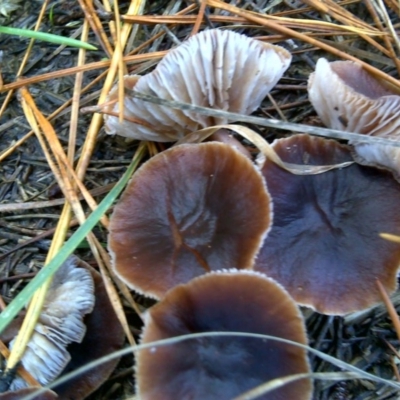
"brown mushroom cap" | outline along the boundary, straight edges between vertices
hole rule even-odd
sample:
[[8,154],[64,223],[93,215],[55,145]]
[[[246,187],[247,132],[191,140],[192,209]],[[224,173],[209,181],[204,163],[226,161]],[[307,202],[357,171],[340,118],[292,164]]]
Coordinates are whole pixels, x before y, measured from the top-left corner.
[[[350,61],[338,61],[329,63],[326,59],[318,59],[315,73],[311,74],[308,85],[309,97],[312,104],[324,124],[331,128],[375,136],[398,139],[400,128],[400,96],[377,80],[358,64]],[[380,145],[355,143],[356,158],[358,162],[368,165],[374,165],[387,168],[395,173],[399,178],[400,172],[400,150],[395,147]]]
[[271,219],[270,200],[261,175],[247,158],[226,144],[213,142],[198,144],[187,144],[174,147],[155,156],[138,170],[115,208],[110,223],[109,248],[111,252],[116,273],[131,287],[146,295],[161,298],[167,290],[206,272],[230,266],[237,268],[251,268],[256,254],[270,225]]
[[[41,388],[30,387],[32,388],[28,388],[20,389],[17,391],[1,393],[0,396],[0,400],[22,400],[28,396],[34,394],[34,392]],[[31,399],[34,400],[55,400],[59,399],[59,398],[56,393],[50,390],[45,390],[47,391],[41,391],[38,395]]]
[[[144,400],[164,400],[189,399],[198,400],[231,399],[255,387],[272,379],[298,373],[306,373],[310,370],[304,349],[282,343],[246,337],[217,336],[192,339],[169,345],[153,347],[140,351],[137,357],[136,377],[139,397]],[[168,292],[163,300],[148,311],[141,343],[151,343],[155,341],[192,333],[211,332],[244,332],[270,335],[306,344],[307,340],[302,316],[293,300],[280,285],[263,275],[248,271],[230,270],[207,274],[175,288]],[[311,398],[312,386],[310,380],[305,379],[256,398],[272,400],[305,400]]]
[[[262,168],[274,205],[274,219],[272,228],[261,249],[253,269],[263,272],[283,285],[297,302],[327,314],[343,314],[369,307],[382,300],[376,285],[377,278],[390,293],[397,287],[396,275],[400,262],[400,245],[380,238],[378,233],[387,232],[400,235],[400,186],[387,171],[355,164],[345,168],[332,170],[323,174],[302,176],[289,173],[267,160]],[[302,135],[297,135],[276,141],[272,146],[283,161],[299,164],[330,165],[351,160],[350,148],[334,141]]]
[[[259,107],[260,103],[281,77],[290,64],[291,54],[281,47],[261,42],[228,30],[212,29],[199,33],[168,53],[154,71],[142,77],[134,84],[135,78],[126,77],[129,86],[142,93],[158,96],[163,99],[180,101],[199,106],[203,106],[245,114],[249,114]],[[185,134],[205,127],[227,123],[227,119],[217,119],[188,111],[174,110],[167,107],[152,104],[125,95],[124,109],[125,117],[143,120],[152,127],[134,123],[127,120],[120,124],[118,117],[105,115],[105,128],[107,133],[120,135],[136,139],[165,142],[178,140]],[[108,101],[116,98],[116,89],[113,90],[104,107],[105,111],[119,112],[119,104],[107,105]]]

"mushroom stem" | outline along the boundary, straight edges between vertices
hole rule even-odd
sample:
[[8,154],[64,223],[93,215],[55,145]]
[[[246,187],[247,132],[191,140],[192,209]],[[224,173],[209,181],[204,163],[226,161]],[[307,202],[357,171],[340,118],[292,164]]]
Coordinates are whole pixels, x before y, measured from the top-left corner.
[[221,129],[216,132],[210,136],[209,140],[221,142],[229,145],[234,148],[242,154],[248,158],[251,159],[251,155],[249,151],[242,145],[240,141],[236,139],[230,131],[226,129]]

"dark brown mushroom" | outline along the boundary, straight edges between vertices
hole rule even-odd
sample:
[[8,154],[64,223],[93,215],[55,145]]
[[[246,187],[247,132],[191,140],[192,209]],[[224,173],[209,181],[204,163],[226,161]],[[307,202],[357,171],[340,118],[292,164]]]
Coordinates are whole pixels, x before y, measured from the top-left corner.
[[[290,64],[291,56],[289,52],[281,47],[261,42],[228,30],[213,29],[204,31],[192,37],[166,55],[154,71],[142,77],[130,76],[125,77],[125,85],[141,93],[158,96],[164,99],[186,102],[191,104],[245,114],[249,114],[259,107],[260,103],[281,77]],[[178,140],[188,133],[205,127],[228,123],[225,118],[216,119],[189,111],[177,110],[145,102],[127,95],[124,99],[124,115],[126,119],[121,123],[117,116],[105,115],[105,128],[107,133],[120,135],[136,139],[165,142]],[[105,112],[119,113],[120,105],[114,102],[117,98],[117,87],[114,87],[103,107]]]
[[167,290],[206,272],[230,266],[243,269],[250,268],[271,222],[270,200],[261,175],[247,158],[228,145],[215,142],[180,145],[158,154],[142,166],[136,173],[114,210],[110,223],[109,248],[111,252],[116,273],[131,287],[146,295],[161,299]]
[[[168,345],[150,347],[139,352],[137,358],[136,377],[139,397],[143,400],[174,400],[178,399],[207,400],[229,400],[270,380],[294,374],[310,372],[305,350],[285,343],[248,337],[222,336],[207,336],[188,340]],[[230,270],[207,274],[175,288],[168,292],[163,300],[148,311],[141,344],[149,344],[155,341],[193,333],[214,332],[243,332],[269,335],[294,341],[306,345],[307,340],[302,316],[294,301],[280,285],[263,275],[250,271]],[[285,399],[307,400],[311,398],[312,386],[309,379],[304,379],[275,390],[256,399],[280,400]]]
[[[345,168],[332,170],[322,174],[301,176],[288,173],[269,160],[261,168],[274,204],[274,219],[272,228],[261,249],[254,267],[282,284],[298,303],[311,307],[322,313],[331,314],[343,314],[369,307],[382,301],[375,281],[379,279],[388,292],[393,292],[397,285],[396,277],[400,261],[400,245],[380,238],[381,231],[400,235],[400,187],[389,172],[371,167],[362,166],[355,163]],[[352,160],[350,148],[334,141],[302,135],[296,135],[289,138],[276,141],[272,146],[282,160],[291,163],[309,165],[330,165]]]
[[[30,388],[26,388],[11,392],[0,393],[0,400],[22,400],[28,396],[28,395],[32,396],[39,388],[32,387]],[[55,400],[59,399],[56,393],[50,390],[41,391],[39,395],[30,398],[33,400]]]

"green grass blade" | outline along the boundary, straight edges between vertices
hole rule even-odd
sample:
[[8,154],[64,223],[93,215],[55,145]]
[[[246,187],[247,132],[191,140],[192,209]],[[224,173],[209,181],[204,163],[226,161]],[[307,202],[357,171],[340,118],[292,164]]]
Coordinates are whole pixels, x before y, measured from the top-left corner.
[[44,267],[40,271],[36,276],[13,300],[0,315],[0,333],[4,330],[18,313],[30,300],[37,289],[51,276],[52,276],[67,258],[71,254],[98,222],[124,188],[133,173],[139,164],[144,154],[145,144],[141,144],[137,151],[133,160],[125,173],[120,180],[87,219],[62,247],[54,258]]
[[82,48],[88,50],[97,50],[97,48],[90,44],[74,39],[61,36],[48,33],[10,27],[0,26],[0,33],[19,36],[36,39],[52,43],[74,47]]

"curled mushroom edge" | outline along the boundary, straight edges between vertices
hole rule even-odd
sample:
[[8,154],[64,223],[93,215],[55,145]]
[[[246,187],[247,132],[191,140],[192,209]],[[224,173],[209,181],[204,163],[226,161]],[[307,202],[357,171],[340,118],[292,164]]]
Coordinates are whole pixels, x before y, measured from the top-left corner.
[[[143,76],[125,76],[124,81],[126,86],[141,93],[158,96],[163,99],[179,101],[201,106],[245,114],[249,114],[259,107],[260,103],[289,67],[292,55],[282,47],[261,42],[241,34],[228,30],[211,29],[199,33],[169,52],[160,62],[154,71]],[[120,135],[140,140],[151,140],[161,142],[177,141],[188,133],[207,127],[227,123],[227,119],[210,117],[185,110],[178,110],[145,102],[129,96],[124,96],[124,109],[125,119],[121,124],[118,117],[106,114],[110,112],[119,113],[120,106],[116,103],[119,89],[116,85],[111,91],[103,107],[105,114],[105,129],[107,133]],[[144,121],[142,124],[128,121],[132,119]]]

